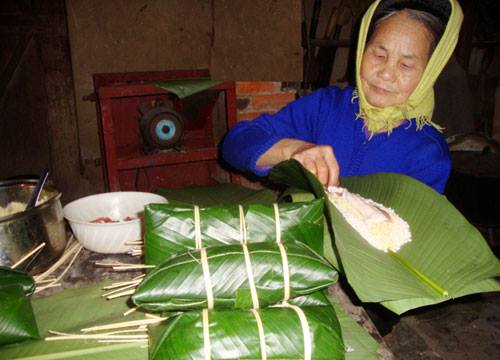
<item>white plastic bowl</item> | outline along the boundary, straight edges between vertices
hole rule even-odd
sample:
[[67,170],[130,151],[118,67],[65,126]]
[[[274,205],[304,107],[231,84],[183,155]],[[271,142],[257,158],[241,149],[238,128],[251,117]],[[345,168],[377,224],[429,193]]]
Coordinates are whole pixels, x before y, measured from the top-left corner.
[[[67,204],[63,209],[64,216],[68,221],[74,235],[85,248],[100,253],[123,253],[128,251],[134,246],[126,245],[127,242],[141,240],[144,232],[143,212],[145,205],[152,203],[168,203],[165,198],[156,194],[144,192],[110,192],[83,197]],[[92,221],[103,216],[120,222],[106,223],[92,223]],[[126,217],[133,217],[133,220],[123,221]]]

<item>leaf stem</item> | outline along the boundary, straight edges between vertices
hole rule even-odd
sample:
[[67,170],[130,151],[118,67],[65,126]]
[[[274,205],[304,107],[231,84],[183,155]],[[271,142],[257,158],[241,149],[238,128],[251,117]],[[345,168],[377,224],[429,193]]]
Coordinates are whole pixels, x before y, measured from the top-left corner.
[[433,289],[441,296],[445,297],[449,295],[448,291],[443,288],[417,269],[402,257],[398,254],[390,250],[387,252],[395,259],[413,273],[422,280]]

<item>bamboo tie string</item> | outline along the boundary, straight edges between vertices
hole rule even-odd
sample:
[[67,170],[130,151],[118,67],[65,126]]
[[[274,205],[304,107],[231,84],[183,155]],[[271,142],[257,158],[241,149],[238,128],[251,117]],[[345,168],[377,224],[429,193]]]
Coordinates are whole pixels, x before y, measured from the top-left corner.
[[256,320],[257,325],[258,329],[260,343],[261,355],[261,359],[263,360],[267,360],[267,355],[265,337],[262,321],[259,312],[255,309],[251,309],[252,312]]
[[279,207],[277,203],[273,204],[275,218],[276,236],[276,241],[279,248],[282,260],[283,272],[283,280],[284,284],[283,286],[284,292],[283,301],[287,302],[290,298],[290,277],[288,259],[286,249],[285,249],[281,240],[281,226],[279,214]]
[[214,300],[211,281],[208,263],[207,253],[205,248],[201,248],[200,251],[200,258],[202,266],[203,273],[205,286],[206,290],[207,300],[207,305],[209,309],[213,309],[214,305]]
[[241,237],[241,241],[244,257],[251,296],[252,301],[252,305],[254,309],[258,309],[260,306],[254,279],[253,271],[249,252],[247,244],[247,240],[246,236],[247,234],[246,229],[246,225],[244,217],[244,211],[242,205],[239,205],[240,230]]
[[198,205],[194,205],[194,212],[195,232],[195,245],[196,249],[201,249],[202,247],[201,232],[201,230],[200,209]]
[[277,243],[281,243],[281,226],[280,219],[279,206],[277,203],[273,203],[274,212],[275,218],[276,240]]
[[286,251],[282,243],[278,243],[278,247],[279,247],[282,259],[283,269],[283,277],[284,285],[283,283],[284,296],[283,301],[288,301],[290,298],[290,277],[288,259]]
[[210,341],[209,322],[208,309],[203,309],[202,312],[203,335],[204,343],[204,359],[206,360],[210,360],[211,358],[211,345]]
[[243,206],[242,205],[238,205],[239,210],[240,230],[240,238],[242,243],[246,243],[247,241],[247,232],[245,219]]
[[311,339],[310,330],[307,318],[301,308],[297,306],[286,303],[282,306],[293,309],[299,318],[303,333],[304,345],[304,360],[311,360],[312,356],[312,344]]
[[249,253],[248,248],[246,243],[242,243],[243,252],[244,256],[247,273],[249,284],[250,291],[251,293],[252,305],[254,309],[259,309],[259,302],[255,284],[254,279],[252,267]]
[[214,301],[211,281],[210,274],[206,249],[202,247],[201,230],[200,209],[198,205],[194,205],[194,211],[195,233],[195,243],[196,249],[200,249],[200,259],[202,266],[207,298],[207,305],[209,309],[213,309],[214,305]]

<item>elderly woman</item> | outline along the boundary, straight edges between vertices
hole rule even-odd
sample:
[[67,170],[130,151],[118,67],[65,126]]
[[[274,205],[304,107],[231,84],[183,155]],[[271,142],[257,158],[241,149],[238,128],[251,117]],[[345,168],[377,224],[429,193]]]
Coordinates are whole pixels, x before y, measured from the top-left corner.
[[324,88],[291,103],[274,115],[264,115],[252,121],[239,122],[227,135],[222,145],[222,157],[235,168],[264,177],[273,166],[286,159],[295,159],[317,176],[325,186],[338,184],[339,177],[385,172],[405,174],[421,181],[442,193],[450,172],[450,158],[447,145],[440,132],[440,127],[431,121],[434,104],[433,84],[451,55],[456,44],[462,19],[462,12],[456,0],[377,0],[368,9],[362,20],[358,41],[356,65],[356,88],[349,87],[342,89],[335,87]]

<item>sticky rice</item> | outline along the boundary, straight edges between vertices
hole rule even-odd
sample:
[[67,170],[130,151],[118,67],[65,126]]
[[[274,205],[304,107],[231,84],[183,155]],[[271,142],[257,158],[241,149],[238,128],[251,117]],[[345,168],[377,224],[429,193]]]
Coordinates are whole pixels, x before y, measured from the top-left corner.
[[6,207],[0,207],[0,218],[4,217],[20,212],[24,211],[26,207],[26,204],[19,202],[15,201],[11,201]]
[[390,208],[354,193],[349,192],[347,189],[339,187],[329,187],[327,193],[329,200],[340,212],[349,224],[372,246],[385,252],[389,250],[396,252],[406,243],[411,242],[411,234],[409,225]]

